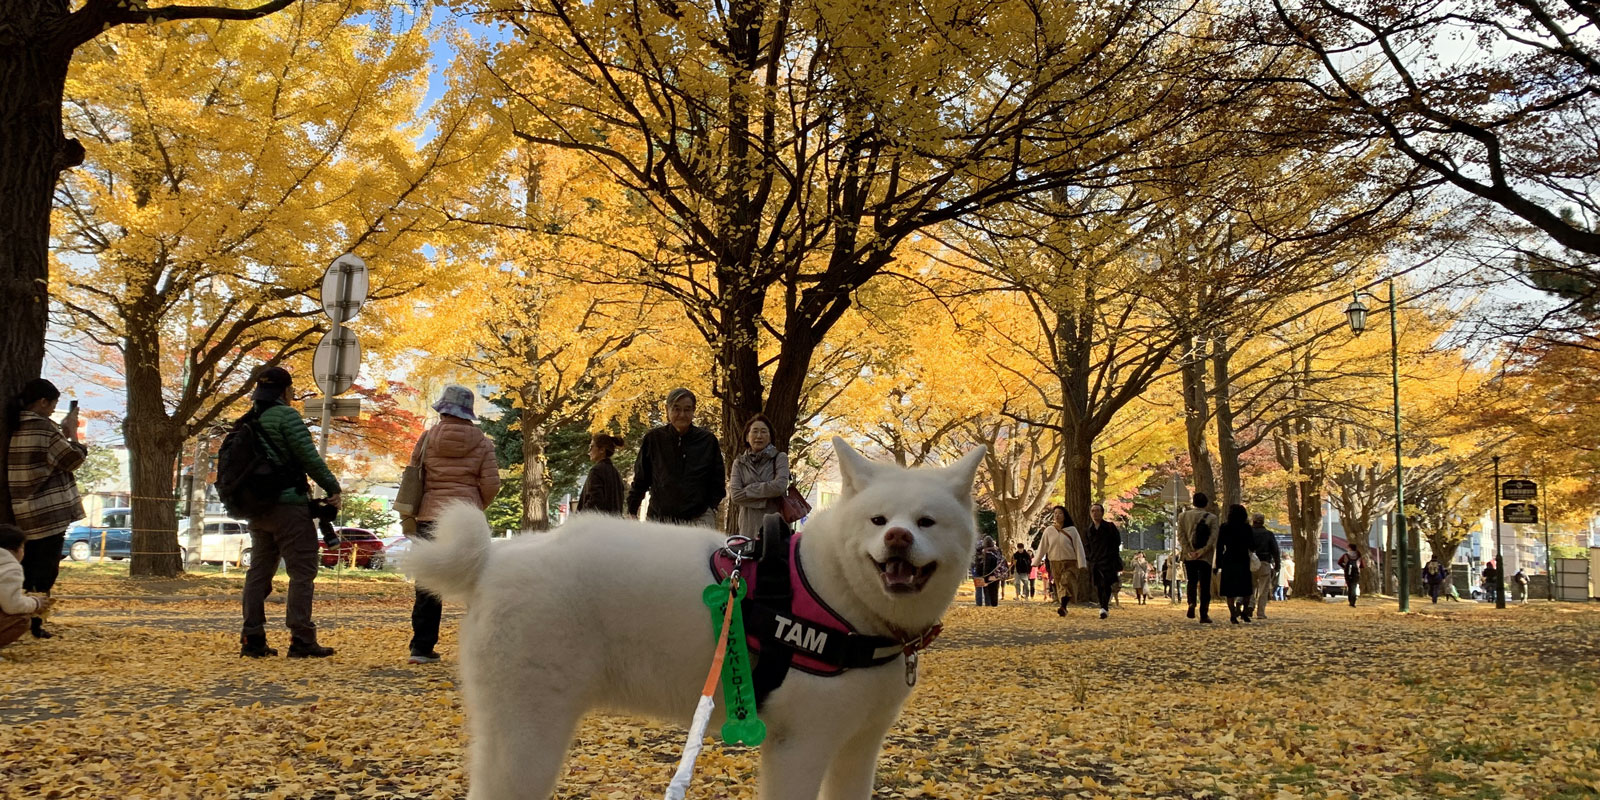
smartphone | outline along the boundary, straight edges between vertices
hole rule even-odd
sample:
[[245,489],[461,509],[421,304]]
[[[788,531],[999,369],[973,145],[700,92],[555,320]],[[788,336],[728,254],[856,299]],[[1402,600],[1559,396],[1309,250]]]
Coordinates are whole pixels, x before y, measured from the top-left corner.
[[74,399],[69,402],[69,413],[74,413],[78,411],[79,405],[78,400]]

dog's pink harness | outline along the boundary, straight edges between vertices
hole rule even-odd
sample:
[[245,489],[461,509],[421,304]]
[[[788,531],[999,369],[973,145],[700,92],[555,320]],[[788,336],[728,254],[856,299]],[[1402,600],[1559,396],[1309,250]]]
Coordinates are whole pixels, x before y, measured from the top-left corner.
[[[788,667],[821,676],[836,676],[850,669],[878,666],[906,657],[908,661],[908,681],[913,680],[916,654],[930,645],[943,628],[938,624],[908,641],[861,634],[818,596],[807,580],[800,557],[800,533],[788,540],[788,587],[760,587],[756,561],[746,559],[738,564],[741,578],[748,588],[743,610],[748,647],[757,660],[756,689],[758,702],[781,683],[784,670],[775,674],[761,668],[761,661],[789,656]],[[724,548],[713,554],[710,567],[716,581],[722,582],[734,568],[735,560]],[[787,607],[773,607],[761,601],[784,597],[779,588],[787,588]],[[763,680],[763,671],[772,677]]]

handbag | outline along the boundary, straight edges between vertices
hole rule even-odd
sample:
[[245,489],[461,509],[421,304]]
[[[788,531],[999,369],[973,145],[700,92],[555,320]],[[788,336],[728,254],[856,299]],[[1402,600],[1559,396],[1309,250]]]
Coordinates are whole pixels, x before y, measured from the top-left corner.
[[407,517],[414,517],[420,508],[426,479],[426,468],[421,462],[420,455],[426,451],[427,434],[425,432],[404,471],[392,508],[403,519]]
[[811,512],[812,508],[798,489],[796,485],[791,484],[786,493],[779,501],[778,511],[786,523],[792,524],[806,517]]
[[1261,574],[1265,564],[1254,551],[1249,553],[1250,572],[1254,574]]

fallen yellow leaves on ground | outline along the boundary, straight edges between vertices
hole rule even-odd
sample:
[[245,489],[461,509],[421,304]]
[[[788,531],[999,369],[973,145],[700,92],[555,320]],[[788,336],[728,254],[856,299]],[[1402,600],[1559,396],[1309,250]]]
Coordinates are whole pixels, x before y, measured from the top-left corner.
[[[947,633],[922,661],[922,682],[889,737],[880,764],[878,798],[933,798],[1591,798],[1600,787],[1600,608],[1542,604],[1499,611],[1472,603],[1428,607],[1405,617],[1377,599],[1359,609],[1307,600],[1277,604],[1256,624],[1199,626],[1166,602],[1124,607],[1104,621],[1078,608],[1062,620],[1044,603],[1014,602],[986,610],[959,603],[948,616]],[[406,666],[409,601],[399,586],[319,598],[318,621],[337,655],[324,661],[242,660],[237,657],[237,605],[223,595],[152,602],[66,599],[53,620],[62,637],[8,648],[1,663],[0,793],[7,797],[464,798],[463,713],[454,677],[454,615],[447,609],[444,665]],[[633,719],[593,718],[580,727],[558,798],[659,798],[681,747],[681,729]],[[701,756],[693,798],[754,798],[756,752],[714,744]]]

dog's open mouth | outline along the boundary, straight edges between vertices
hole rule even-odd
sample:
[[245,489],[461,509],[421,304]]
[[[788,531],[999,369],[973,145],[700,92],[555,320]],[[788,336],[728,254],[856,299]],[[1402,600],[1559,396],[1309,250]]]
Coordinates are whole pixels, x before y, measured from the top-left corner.
[[880,573],[885,589],[892,593],[915,593],[923,588],[937,567],[937,562],[931,562],[918,568],[908,560],[898,557],[892,557],[882,562],[874,561]]

